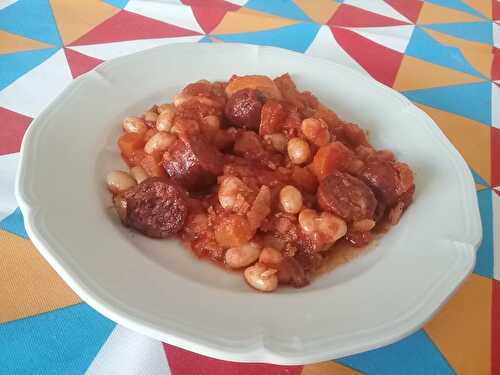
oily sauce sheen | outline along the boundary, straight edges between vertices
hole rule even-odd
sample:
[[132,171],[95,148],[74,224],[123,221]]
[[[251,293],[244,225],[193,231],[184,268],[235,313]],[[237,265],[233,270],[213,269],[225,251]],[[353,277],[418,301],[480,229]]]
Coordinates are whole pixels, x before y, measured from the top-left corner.
[[123,123],[123,132],[117,141],[120,152],[131,171],[111,171],[107,177],[107,185],[112,194],[115,208],[123,224],[149,237],[164,239],[176,237],[198,257],[209,259],[227,268],[240,271],[248,285],[261,292],[270,292],[282,285],[301,287],[309,284],[314,276],[325,272],[365,251],[365,247],[398,222],[401,216],[412,203],[415,189],[413,172],[408,165],[397,160],[392,151],[375,149],[370,144],[365,130],[339,118],[333,110],[326,107],[311,93],[299,91],[289,74],[274,79],[264,76],[233,76],[226,82],[211,82],[203,80],[188,84],[171,102],[155,105],[139,116],[128,116]]

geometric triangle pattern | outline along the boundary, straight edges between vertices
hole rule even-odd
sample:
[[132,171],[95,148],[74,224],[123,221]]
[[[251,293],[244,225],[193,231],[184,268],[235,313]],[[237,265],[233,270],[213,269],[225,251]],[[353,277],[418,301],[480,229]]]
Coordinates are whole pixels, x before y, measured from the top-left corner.
[[[0,4],[0,373],[129,374],[300,374],[305,375],[346,374],[500,374],[500,0],[289,0],[94,0],[76,1],[54,0],[2,0]],[[93,310],[69,289],[32,245],[24,228],[22,216],[15,199],[14,186],[22,137],[29,125],[72,80],[93,69],[103,61],[161,45],[188,42],[216,43],[237,42],[275,46],[330,60],[361,72],[400,92],[431,117],[465,159],[474,178],[483,228],[483,237],[473,274],[435,317],[420,330],[389,346],[332,361],[299,366],[279,366],[264,364],[240,364],[207,358],[134,333],[113,323]]]

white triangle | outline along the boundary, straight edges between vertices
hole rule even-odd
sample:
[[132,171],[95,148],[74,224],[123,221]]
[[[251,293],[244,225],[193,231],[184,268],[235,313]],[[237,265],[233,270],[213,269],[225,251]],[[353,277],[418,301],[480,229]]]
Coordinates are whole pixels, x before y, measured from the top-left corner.
[[496,128],[500,129],[500,88],[496,84],[492,83],[492,97],[491,101],[492,109],[492,125]]
[[327,25],[322,25],[315,38],[308,48],[306,53],[312,56],[324,58],[349,67],[354,68],[354,69],[367,74],[365,70],[351,57],[345,52],[335,39],[331,30]]
[[53,55],[30,71],[23,75],[0,92],[0,106],[4,107],[31,117],[36,117],[41,111],[45,109],[52,100],[73,80],[63,49],[61,49]]
[[130,0],[124,9],[131,12],[163,22],[180,27],[202,33],[205,33],[198,23],[194,15],[192,8],[181,3],[171,2],[146,1],[142,0]]
[[14,191],[15,180],[19,159],[19,153],[13,153],[2,155],[0,157],[0,221],[14,212],[17,206]]
[[226,2],[233,3],[233,4],[242,6],[246,4],[249,1],[247,0],[225,0]]
[[500,24],[496,22],[495,22],[492,24],[493,28],[493,44],[498,48],[500,48]]
[[109,43],[67,47],[82,54],[103,60],[106,60],[122,56],[154,47],[167,44],[191,42],[197,42],[203,38],[203,34],[198,36],[191,36],[167,38],[135,40]]
[[169,375],[170,371],[167,360],[166,355],[161,342],[139,334],[125,328],[117,325],[112,332],[100,350],[87,370],[85,375],[134,375],[138,374],[159,375]]
[[14,3],[18,1],[16,0],[0,0],[0,10],[5,8]]
[[491,191],[492,197],[492,216],[493,238],[493,263],[494,278],[500,281],[500,230],[497,229],[500,228],[500,187],[496,187]]
[[408,44],[414,29],[415,25],[404,25],[400,26],[374,27],[353,27],[347,28],[350,30],[376,43],[387,47],[399,52],[404,53]]
[[381,15],[404,22],[413,23],[389,5],[381,0],[346,0],[342,3],[347,4]]

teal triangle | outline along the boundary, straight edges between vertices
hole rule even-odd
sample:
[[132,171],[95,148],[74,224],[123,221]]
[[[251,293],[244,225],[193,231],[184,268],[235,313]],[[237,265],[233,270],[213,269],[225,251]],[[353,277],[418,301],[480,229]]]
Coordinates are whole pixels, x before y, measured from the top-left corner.
[[18,207],[14,212],[5,218],[0,222],[0,229],[4,230],[17,235],[26,239],[29,239],[28,235],[25,229],[24,224],[23,215]]
[[481,184],[485,186],[489,186],[489,184],[480,176],[471,168],[470,169],[474,179],[475,183]]
[[0,91],[21,76],[35,67],[44,61],[56,52],[59,48],[47,48],[38,50],[26,51],[9,54],[0,55]]
[[0,29],[29,38],[55,45],[62,45],[56,24],[49,1],[31,0],[20,0],[0,10]]
[[[429,337],[422,329],[415,333],[393,344],[377,349],[347,357],[341,358],[335,361],[366,374],[401,375],[399,374],[412,375],[431,374],[450,375],[455,373],[451,367]],[[398,363],[395,367],[395,359]]]
[[454,23],[438,24],[426,24],[425,27],[440,32],[456,37],[468,40],[493,45],[493,27],[491,21],[486,21],[484,22]]
[[492,190],[488,188],[477,192],[478,201],[481,218],[483,233],[482,241],[476,254],[476,262],[474,270],[474,273],[481,275],[488,278],[493,278],[493,218],[492,195]]
[[458,48],[444,45],[435,40],[419,27],[415,27],[408,45],[405,54],[433,63],[450,68],[476,76],[483,77],[480,73],[471,66],[464,57]]
[[311,19],[296,5],[291,1],[289,0],[249,0],[244,6],[245,8],[249,8],[260,11],[287,18],[302,20],[307,21],[311,21]]
[[253,44],[274,46],[288,49],[299,52],[304,52],[313,41],[320,27],[319,25],[312,23],[301,23],[298,24],[270,30],[255,32],[219,35],[215,35],[213,36],[226,42],[236,42]]
[[428,2],[440,5],[446,7],[465,12],[482,18],[486,18],[482,14],[477,11],[459,0],[427,0]]
[[402,92],[403,94],[411,100],[425,105],[445,111],[454,113],[491,126],[491,82],[480,82],[476,83],[466,84]]
[[6,323],[0,325],[0,374],[55,374],[76,375],[84,374],[116,325],[117,324],[107,319],[85,304],[82,303],[35,316]]
[[129,0],[103,0],[104,2],[117,8],[124,9],[127,4]]

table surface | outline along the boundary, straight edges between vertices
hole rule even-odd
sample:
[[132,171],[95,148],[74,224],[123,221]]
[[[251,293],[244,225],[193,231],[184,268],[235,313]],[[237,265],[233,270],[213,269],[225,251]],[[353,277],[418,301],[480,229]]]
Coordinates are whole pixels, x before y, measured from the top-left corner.
[[[0,374],[201,374],[424,374],[500,374],[500,260],[495,266],[494,257],[500,257],[500,51],[500,5],[497,0],[315,0],[280,1],[276,0],[172,0],[168,1],[122,0],[50,0],[0,0]],[[239,42],[277,46],[333,60],[352,67],[401,92],[431,116],[467,161],[474,175],[484,231],[474,272],[440,312],[418,332],[390,346],[337,360],[303,366],[278,366],[262,364],[238,364],[211,359],[173,347],[132,332],[100,315],[79,299],[54,272],[29,241],[13,193],[21,139],[30,122],[76,77],[106,60],[155,46],[177,42],[201,42],[206,43]]]

